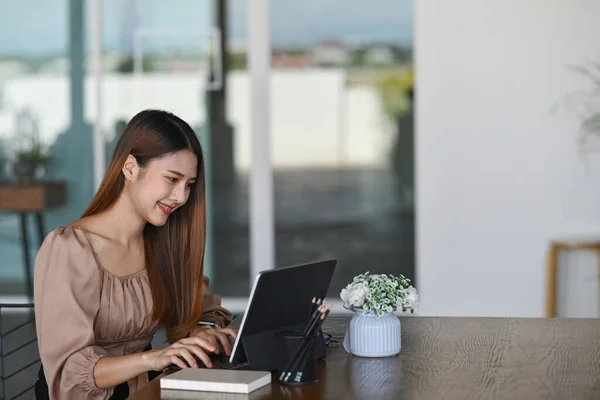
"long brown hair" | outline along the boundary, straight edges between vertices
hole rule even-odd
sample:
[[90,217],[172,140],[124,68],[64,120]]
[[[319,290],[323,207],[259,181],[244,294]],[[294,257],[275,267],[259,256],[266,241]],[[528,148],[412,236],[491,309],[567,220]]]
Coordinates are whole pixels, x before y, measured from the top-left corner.
[[193,330],[202,313],[202,293],[206,224],[204,160],[201,145],[193,130],[185,121],[170,113],[159,110],[144,110],[133,117],[124,130],[118,142],[104,178],[94,199],[81,217],[93,215],[110,208],[120,196],[124,187],[123,167],[129,154],[135,157],[139,165],[143,168],[152,160],[186,149],[193,151],[198,159],[197,183],[192,188],[188,201],[171,215],[164,226],[157,227],[147,223],[143,232],[146,263],[154,306],[152,317],[166,327],[168,341],[173,342],[184,337]]

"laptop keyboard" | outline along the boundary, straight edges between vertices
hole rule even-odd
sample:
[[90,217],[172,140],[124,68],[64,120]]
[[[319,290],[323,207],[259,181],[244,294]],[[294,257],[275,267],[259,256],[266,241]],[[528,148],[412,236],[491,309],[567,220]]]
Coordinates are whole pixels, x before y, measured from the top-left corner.
[[[213,362],[213,366],[212,369],[229,370],[235,370],[244,369],[248,367],[248,363],[238,364],[233,364],[228,362],[224,362],[218,361],[217,362]],[[200,364],[203,365],[199,368],[205,368],[204,364]]]
[[[248,369],[248,363],[234,364],[230,363],[228,359],[221,358],[217,357],[211,357],[211,362],[212,360],[213,365],[212,369],[231,370]],[[197,364],[199,368],[207,368],[201,360],[196,359]],[[169,367],[169,369],[174,370],[178,370],[181,368],[174,364]]]

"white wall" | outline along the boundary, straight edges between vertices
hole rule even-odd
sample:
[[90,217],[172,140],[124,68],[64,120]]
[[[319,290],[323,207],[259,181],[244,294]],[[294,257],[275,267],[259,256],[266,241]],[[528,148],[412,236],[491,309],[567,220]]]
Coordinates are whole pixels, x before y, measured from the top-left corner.
[[[588,164],[578,155],[575,138],[578,119],[566,112],[553,113],[552,108],[564,95],[577,89],[589,88],[585,79],[567,70],[566,65],[600,57],[600,23],[600,2],[592,0],[427,0],[415,2],[416,14],[417,184],[417,240],[418,280],[422,298],[421,315],[508,316],[540,317],[544,315],[546,251],[551,238],[587,233],[600,238],[600,156],[588,157]],[[561,258],[563,277],[567,269],[573,272],[562,286],[560,311],[571,316],[598,315],[597,264],[593,257]]]

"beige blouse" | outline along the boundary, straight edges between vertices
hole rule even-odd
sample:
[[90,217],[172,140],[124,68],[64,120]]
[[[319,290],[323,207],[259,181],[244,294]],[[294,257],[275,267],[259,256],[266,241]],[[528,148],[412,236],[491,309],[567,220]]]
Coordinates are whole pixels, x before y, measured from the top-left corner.
[[[151,319],[152,299],[146,270],[124,277],[117,277],[101,266],[85,233],[81,228],[61,227],[49,233],[43,243],[36,258],[34,282],[35,313],[39,351],[51,399],[72,399],[76,398],[107,399],[112,395],[114,389],[101,389],[96,386],[93,375],[94,367],[99,359],[106,356],[120,356],[143,351],[151,341],[158,327],[156,322]],[[229,323],[233,317],[229,311],[221,307],[220,295],[208,294],[208,280],[205,276],[204,316],[222,325]],[[140,389],[148,381],[147,372],[128,382],[130,393]]]

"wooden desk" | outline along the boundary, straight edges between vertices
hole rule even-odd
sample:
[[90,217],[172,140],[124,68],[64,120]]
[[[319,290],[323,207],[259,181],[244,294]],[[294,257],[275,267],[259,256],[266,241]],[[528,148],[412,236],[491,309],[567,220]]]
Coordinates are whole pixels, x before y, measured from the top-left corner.
[[[469,399],[600,399],[600,319],[546,319],[402,317],[402,352],[396,357],[377,359],[354,357],[346,353],[341,344],[344,328],[349,321],[347,317],[330,317],[323,330],[332,334],[340,343],[329,348],[326,361],[320,363],[320,383],[302,387],[287,387],[274,383],[241,398],[256,399],[426,399],[464,400]],[[161,399],[160,383],[158,378],[129,398],[146,400]],[[197,396],[200,392],[183,392],[181,398],[206,398],[223,399],[240,397],[203,393],[204,397]]]
[[20,229],[27,290],[28,298],[33,299],[33,285],[31,263],[29,251],[27,224],[26,218],[28,213],[33,213],[36,217],[36,221],[40,245],[45,236],[43,220],[43,211],[59,207],[65,204],[66,200],[66,182],[61,182],[43,181],[20,186],[10,182],[0,182],[0,212],[11,212],[18,213],[20,218]]

